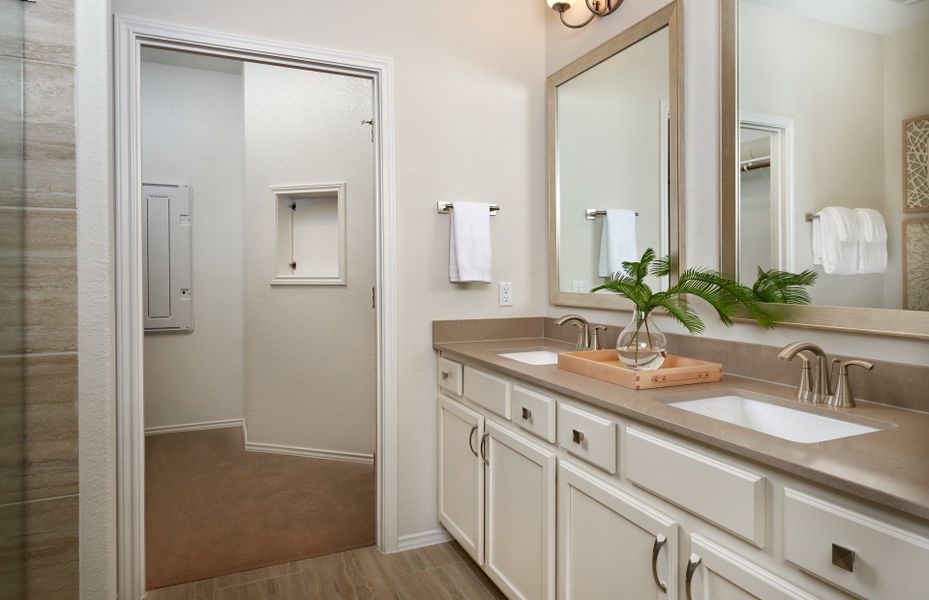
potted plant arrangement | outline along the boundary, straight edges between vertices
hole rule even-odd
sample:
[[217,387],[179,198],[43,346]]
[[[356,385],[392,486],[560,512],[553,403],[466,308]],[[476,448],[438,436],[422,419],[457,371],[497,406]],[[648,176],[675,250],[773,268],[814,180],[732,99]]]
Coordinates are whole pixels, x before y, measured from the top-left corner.
[[620,361],[627,367],[634,370],[652,370],[661,367],[667,354],[667,337],[657,326],[651,318],[654,311],[659,310],[677,321],[692,334],[701,334],[705,329],[705,324],[689,301],[688,296],[700,298],[712,307],[725,325],[731,326],[733,317],[741,306],[763,327],[772,329],[776,323],[775,317],[761,305],[767,302],[792,303],[810,303],[809,294],[805,288],[815,282],[816,273],[811,271],[795,274],[773,270],[765,271],[758,267],[759,279],[752,288],[740,284],[717,271],[700,267],[690,268],[682,272],[674,285],[663,291],[654,291],[644,280],[650,276],[659,278],[669,276],[671,269],[670,257],[657,258],[653,249],[648,248],[637,262],[623,262],[621,272],[614,273],[591,291],[608,290],[629,299],[634,305],[633,318],[618,336],[617,350]]

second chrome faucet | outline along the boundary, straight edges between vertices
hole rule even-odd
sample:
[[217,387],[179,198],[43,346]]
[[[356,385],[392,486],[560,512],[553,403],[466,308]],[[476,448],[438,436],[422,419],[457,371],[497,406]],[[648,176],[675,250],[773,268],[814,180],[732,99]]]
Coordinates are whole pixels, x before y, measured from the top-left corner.
[[[800,381],[797,390],[797,399],[825,404],[835,407],[855,407],[855,401],[848,377],[848,367],[857,366],[870,370],[875,366],[871,363],[866,361],[854,359],[843,361],[835,357],[827,365],[827,357],[824,351],[817,345],[807,342],[795,342],[783,348],[778,354],[778,359],[791,361],[794,357],[798,357],[802,360]],[[831,385],[831,371],[835,364],[839,364],[838,377],[834,392]],[[811,368],[810,359],[801,353],[808,352],[816,357],[815,368]]]

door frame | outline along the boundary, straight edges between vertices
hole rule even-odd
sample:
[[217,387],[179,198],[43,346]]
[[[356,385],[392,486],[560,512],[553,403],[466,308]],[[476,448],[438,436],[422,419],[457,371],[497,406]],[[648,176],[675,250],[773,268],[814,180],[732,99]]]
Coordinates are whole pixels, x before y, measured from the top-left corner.
[[144,454],[141,202],[140,54],[143,45],[326,72],[356,75],[371,79],[374,86],[376,187],[377,407],[377,438],[375,456],[377,507],[377,546],[384,552],[398,551],[398,427],[396,357],[397,336],[395,146],[395,117],[393,59],[256,39],[118,15],[114,16],[115,201],[117,470],[117,556],[118,596],[123,600],[139,600],[145,596],[144,525]]

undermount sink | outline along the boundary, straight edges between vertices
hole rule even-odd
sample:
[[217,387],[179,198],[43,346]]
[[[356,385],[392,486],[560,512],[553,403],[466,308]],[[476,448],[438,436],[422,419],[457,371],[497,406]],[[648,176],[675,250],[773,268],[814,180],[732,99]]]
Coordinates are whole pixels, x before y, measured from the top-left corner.
[[498,354],[498,356],[511,359],[529,365],[555,365],[558,361],[558,353],[554,351],[542,350],[528,351],[505,353]]
[[821,415],[739,395],[733,394],[723,396],[672,402],[672,406],[787,440],[802,443],[814,443],[854,436],[879,431],[880,428]]

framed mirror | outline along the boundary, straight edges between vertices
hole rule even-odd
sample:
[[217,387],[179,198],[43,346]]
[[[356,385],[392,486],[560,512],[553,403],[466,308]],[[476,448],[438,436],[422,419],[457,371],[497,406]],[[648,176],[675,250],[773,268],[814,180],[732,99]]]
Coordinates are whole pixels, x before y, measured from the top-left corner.
[[[623,261],[637,260],[648,247],[661,256],[670,255],[673,278],[681,259],[682,151],[682,77],[681,26],[677,2],[673,2],[551,75],[547,81],[548,116],[549,266],[550,301],[555,305],[632,310],[632,303],[611,293],[590,293],[609,274],[620,270]],[[655,290],[669,286],[667,277],[650,283]]]
[[721,270],[751,287],[762,268],[798,273],[810,269],[817,274],[809,305],[771,305],[785,324],[929,339],[929,17],[929,2],[854,0],[725,0],[721,1],[722,106],[721,137]]

